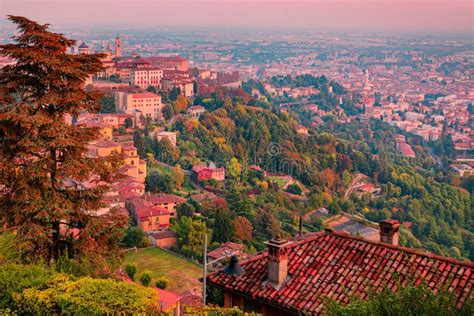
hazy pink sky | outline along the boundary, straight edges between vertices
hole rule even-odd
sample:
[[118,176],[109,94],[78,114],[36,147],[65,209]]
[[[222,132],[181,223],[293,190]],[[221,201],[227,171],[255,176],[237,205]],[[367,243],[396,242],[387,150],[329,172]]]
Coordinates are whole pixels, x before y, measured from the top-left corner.
[[49,22],[58,27],[80,25],[122,27],[191,26],[265,27],[314,28],[326,31],[376,31],[450,33],[470,33],[474,35],[474,1],[469,0],[288,0],[0,0],[0,12],[2,16],[7,14],[24,15],[42,22]]

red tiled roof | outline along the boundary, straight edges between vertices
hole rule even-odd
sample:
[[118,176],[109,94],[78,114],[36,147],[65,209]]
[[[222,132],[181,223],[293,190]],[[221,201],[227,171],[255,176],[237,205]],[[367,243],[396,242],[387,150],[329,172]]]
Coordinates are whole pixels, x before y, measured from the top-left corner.
[[394,291],[400,282],[406,282],[407,276],[412,275],[417,285],[424,279],[428,286],[436,291],[442,284],[455,290],[459,308],[467,298],[473,295],[474,278],[473,271],[474,263],[463,262],[407,248],[366,240],[360,237],[353,237],[343,233],[329,232],[318,232],[304,237],[289,246],[288,267],[289,281],[278,290],[265,282],[267,278],[268,252],[264,251],[240,263],[246,272],[242,275],[236,277],[227,275],[219,271],[208,276],[209,284],[223,288],[238,294],[242,294],[255,300],[278,306],[289,311],[298,311],[304,313],[321,313],[323,306],[323,298],[327,297],[345,304],[354,294],[366,299],[368,290],[377,290],[387,286]]
[[152,56],[154,57],[149,57],[146,59],[152,62],[159,61],[170,61],[177,62],[186,61],[188,60],[180,56]]
[[149,92],[144,92],[142,93],[136,93],[132,94],[132,96],[134,99],[143,98],[157,98],[161,97],[153,93]]
[[106,148],[111,147],[115,147],[119,146],[119,144],[115,142],[108,140],[103,139],[96,141],[96,142],[92,144],[97,147],[101,147]]
[[207,169],[209,168],[205,165],[195,165],[192,167],[192,171],[196,172],[197,173],[198,173],[206,169]]
[[140,220],[145,220],[151,217],[159,216],[164,215],[168,215],[171,213],[166,209],[161,207],[155,206],[145,206],[141,206],[141,207],[137,209],[136,208],[137,216]]
[[219,198],[213,193],[211,192],[205,192],[207,193],[200,194],[196,194],[191,196],[190,198],[195,201],[199,203],[206,200],[215,200]]
[[243,245],[231,242],[226,242],[219,247],[211,251],[207,254],[208,257],[217,259],[224,256],[226,253],[239,252],[243,250]]
[[180,300],[180,299],[179,295],[169,291],[157,288],[155,289],[158,294],[159,299],[160,303],[160,307],[161,311],[165,311],[169,308],[174,307]]
[[149,236],[153,236],[154,238],[158,240],[163,239],[174,237],[176,237],[176,235],[173,231],[169,230],[163,230],[165,231],[152,232],[148,233]]
[[186,201],[187,200],[179,196],[172,194],[161,193],[157,193],[155,194],[149,194],[145,196],[146,200],[154,204],[171,203],[182,203]]

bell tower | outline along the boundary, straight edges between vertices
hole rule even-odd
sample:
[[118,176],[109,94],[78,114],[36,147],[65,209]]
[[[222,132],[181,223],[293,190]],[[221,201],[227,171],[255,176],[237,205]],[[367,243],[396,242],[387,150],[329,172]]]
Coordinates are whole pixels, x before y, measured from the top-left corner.
[[121,38],[120,40],[118,33],[115,39],[115,56],[116,58],[120,58],[122,55],[122,43]]

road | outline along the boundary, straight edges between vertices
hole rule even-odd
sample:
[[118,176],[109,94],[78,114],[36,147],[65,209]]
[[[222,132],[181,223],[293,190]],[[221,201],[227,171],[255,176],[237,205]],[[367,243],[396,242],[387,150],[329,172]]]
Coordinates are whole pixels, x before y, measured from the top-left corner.
[[354,189],[359,183],[360,185],[360,181],[368,176],[363,175],[365,174],[358,173],[356,174],[355,174],[354,178],[348,188],[344,195],[344,199],[347,199],[350,195]]

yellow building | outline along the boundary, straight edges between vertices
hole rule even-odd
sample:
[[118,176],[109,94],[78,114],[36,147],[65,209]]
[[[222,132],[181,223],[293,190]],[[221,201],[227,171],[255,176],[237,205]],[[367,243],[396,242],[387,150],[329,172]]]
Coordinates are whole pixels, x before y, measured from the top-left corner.
[[124,166],[120,170],[121,173],[131,177],[141,183],[144,183],[146,176],[146,162],[140,159],[138,155],[136,147],[124,144],[124,145],[105,139],[101,139],[91,144],[90,149],[90,155],[97,157],[108,157],[114,153],[121,154],[123,158]]

